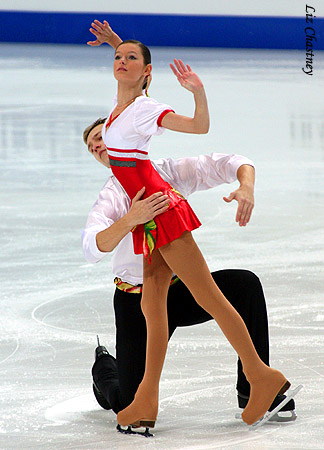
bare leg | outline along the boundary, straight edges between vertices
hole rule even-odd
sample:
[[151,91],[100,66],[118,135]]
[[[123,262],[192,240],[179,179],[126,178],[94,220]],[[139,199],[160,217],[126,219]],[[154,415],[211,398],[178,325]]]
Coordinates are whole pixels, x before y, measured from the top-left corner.
[[263,416],[270,406],[276,395],[281,391],[288,388],[287,381],[281,373],[265,365],[258,356],[242,318],[227,300],[215,283],[204,259],[190,232],[185,232],[180,238],[160,248],[160,252],[167,264],[179,277],[186,285],[200,306],[214,317],[226,337],[238,354],[241,360],[244,372],[251,386],[250,400],[242,415],[243,420],[249,424],[254,423]]
[[136,393],[134,401],[126,408],[122,411],[118,413],[117,418],[119,424],[124,425],[134,424],[141,419],[155,420],[158,412],[158,405],[159,383],[167,348],[168,338],[167,295],[172,275],[172,271],[167,266],[158,249],[153,252],[152,257],[151,266],[144,260],[143,280],[143,290],[141,304],[142,310],[146,320],[147,332],[146,363],[144,377]]

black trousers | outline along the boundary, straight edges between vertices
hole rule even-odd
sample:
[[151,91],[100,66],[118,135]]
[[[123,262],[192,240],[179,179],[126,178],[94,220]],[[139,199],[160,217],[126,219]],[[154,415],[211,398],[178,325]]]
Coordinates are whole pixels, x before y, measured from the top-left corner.
[[[116,288],[114,299],[114,303],[116,327],[116,357],[102,358],[93,368],[94,379],[99,385],[101,391],[107,399],[115,413],[123,409],[131,403],[144,374],[146,350],[146,323],[140,307],[141,294],[128,294]],[[212,276],[223,293],[244,320],[256,349],[261,359],[269,366],[269,345],[267,311],[262,286],[257,276],[250,271],[229,269],[213,272]],[[213,320],[211,316],[198,305],[185,285],[180,281],[169,288],[168,303],[169,339],[178,327],[190,326]],[[250,387],[243,373],[241,363],[238,359],[238,369],[237,390],[244,395],[249,395]]]

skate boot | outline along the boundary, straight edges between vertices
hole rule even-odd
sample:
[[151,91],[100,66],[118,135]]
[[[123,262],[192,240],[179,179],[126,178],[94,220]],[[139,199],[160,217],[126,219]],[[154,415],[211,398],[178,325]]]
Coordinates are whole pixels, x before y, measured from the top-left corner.
[[[288,422],[296,420],[297,416],[295,410],[295,402],[293,398],[292,398],[269,420],[276,422]],[[243,394],[238,391],[238,404],[239,408],[244,409],[248,402],[249,396]],[[286,396],[284,395],[277,395],[270,407],[268,411],[272,411],[281,403],[285,400]]]
[[247,377],[248,381],[250,382],[251,390],[249,400],[242,414],[243,421],[249,425],[256,424],[264,415],[267,412],[277,395],[282,395],[289,389],[290,385],[289,381],[285,378],[283,374],[277,370],[264,365],[262,372],[256,379],[252,380]]
[[[98,345],[95,351],[95,362],[92,369],[93,383],[93,392],[98,403],[102,408],[108,410],[112,409],[111,405],[103,393],[105,389],[104,389],[111,377],[111,359],[115,360],[109,353],[106,347],[100,345],[99,338],[97,335]],[[114,374],[115,375],[115,370],[113,370]]]
[[[158,393],[152,394],[144,389],[140,383],[138,390],[132,403],[122,411],[118,412],[117,417],[118,424],[124,426],[130,426],[133,428],[137,428],[144,427],[147,429],[154,428],[157,416],[158,410]],[[143,413],[144,410],[147,413]]]

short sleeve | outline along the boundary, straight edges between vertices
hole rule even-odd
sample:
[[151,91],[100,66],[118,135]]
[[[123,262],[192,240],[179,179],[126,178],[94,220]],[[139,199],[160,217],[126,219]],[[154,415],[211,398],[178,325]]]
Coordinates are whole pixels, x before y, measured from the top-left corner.
[[140,97],[135,104],[134,126],[139,134],[146,136],[157,135],[162,134],[165,129],[161,125],[161,121],[164,116],[169,112],[174,112],[172,108],[169,105],[160,103],[153,99],[148,97]]

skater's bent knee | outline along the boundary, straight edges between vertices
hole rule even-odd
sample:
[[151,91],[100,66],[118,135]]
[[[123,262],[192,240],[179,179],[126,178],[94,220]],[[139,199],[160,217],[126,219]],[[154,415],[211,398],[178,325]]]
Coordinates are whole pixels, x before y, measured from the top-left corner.
[[242,273],[244,277],[244,282],[250,284],[251,286],[260,285],[260,280],[257,275],[253,272],[249,270],[242,270]]

